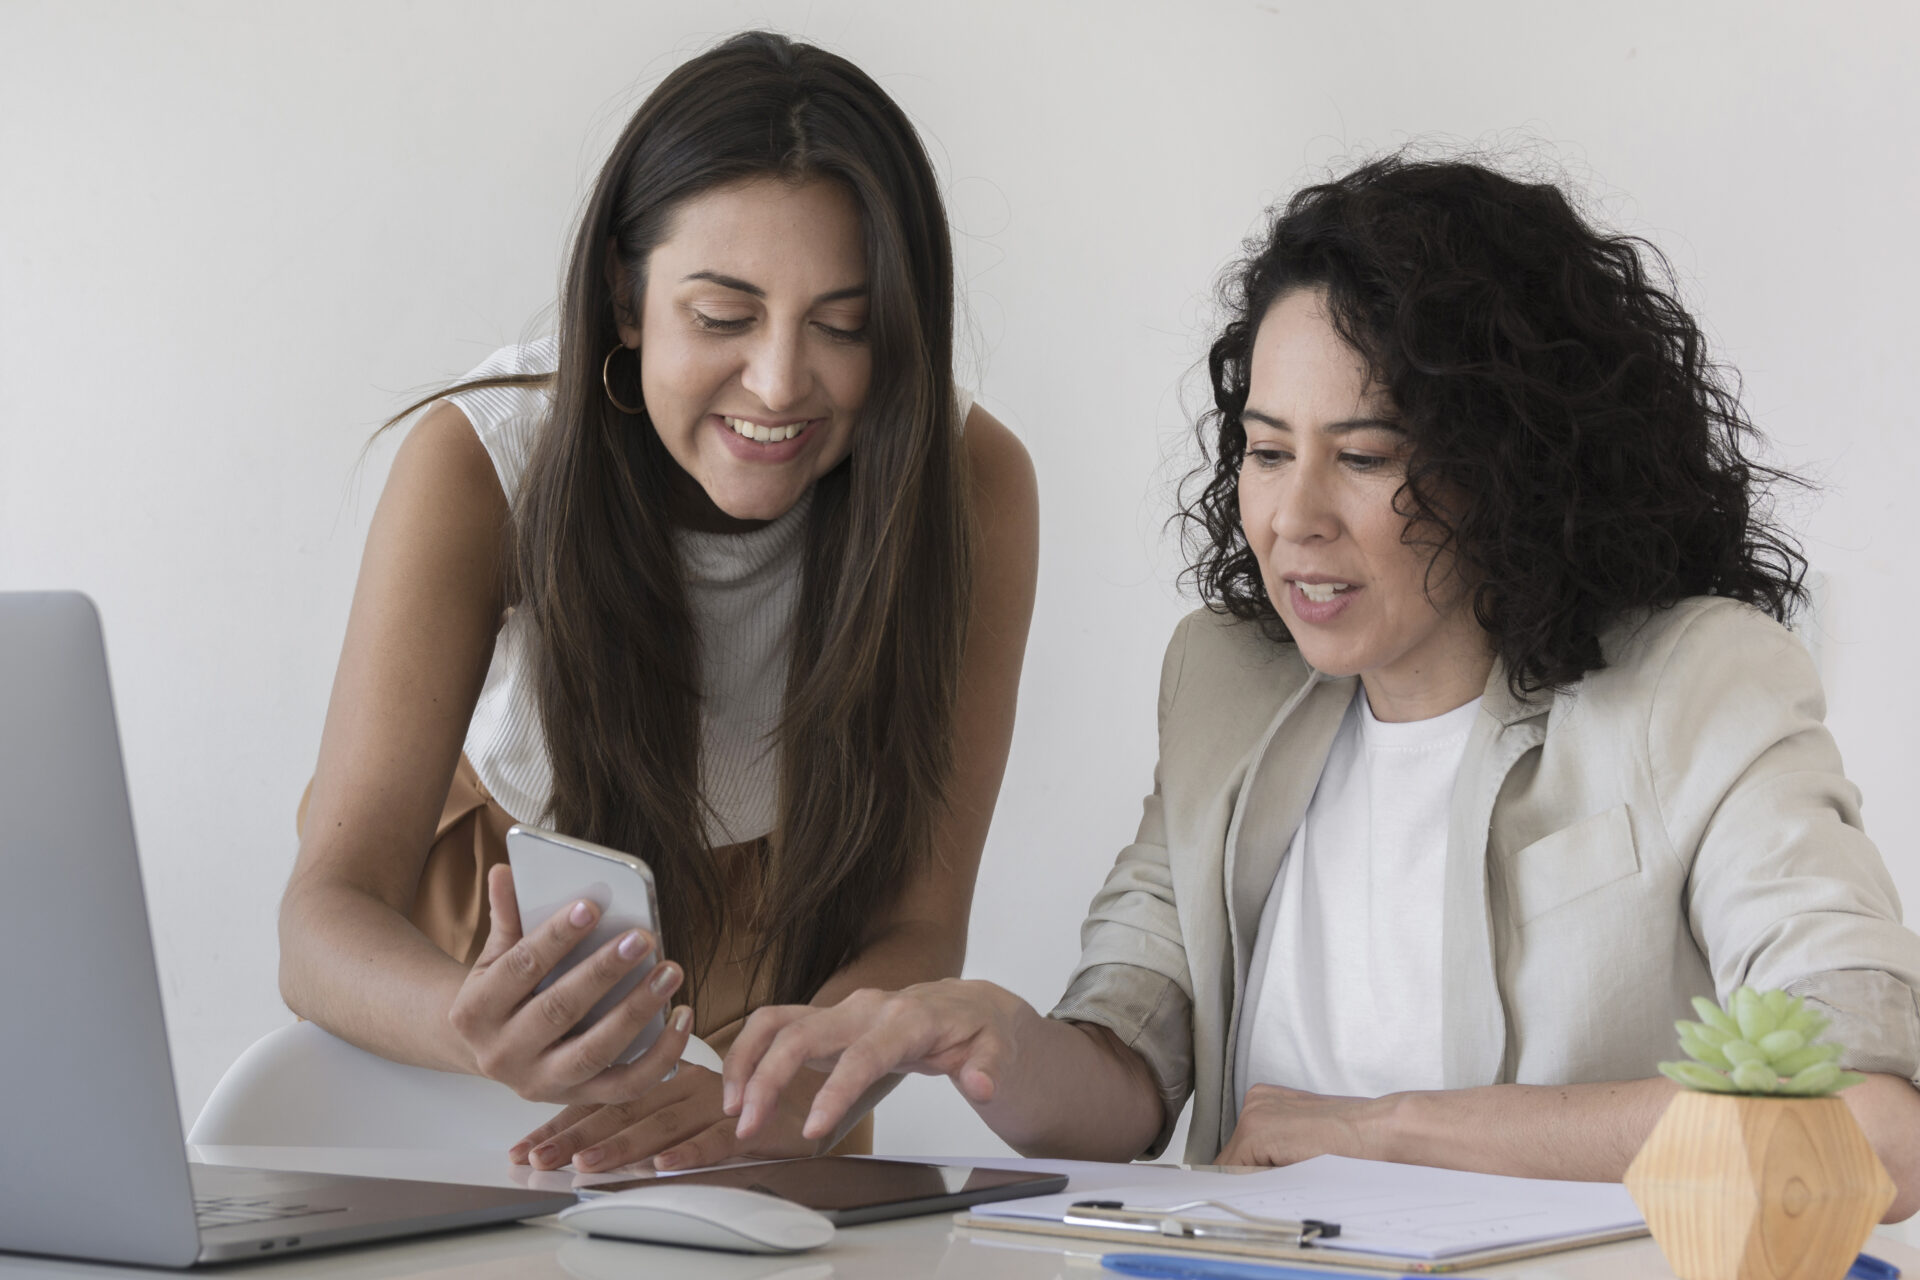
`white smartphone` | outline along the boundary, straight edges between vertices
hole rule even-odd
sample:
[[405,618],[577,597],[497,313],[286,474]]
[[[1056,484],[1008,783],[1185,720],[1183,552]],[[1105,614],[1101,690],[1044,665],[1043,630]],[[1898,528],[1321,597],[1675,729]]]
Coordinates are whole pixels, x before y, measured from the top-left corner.
[[[523,934],[528,934],[558,912],[583,899],[596,903],[601,917],[589,934],[552,969],[535,990],[544,990],[572,967],[627,930],[638,928],[654,935],[655,947],[599,1000],[574,1028],[576,1033],[592,1025],[646,978],[665,950],[660,938],[654,877],[644,861],[634,856],[536,827],[513,825],[505,836]],[[665,1012],[655,1015],[616,1060],[622,1064],[637,1059],[664,1031]]]

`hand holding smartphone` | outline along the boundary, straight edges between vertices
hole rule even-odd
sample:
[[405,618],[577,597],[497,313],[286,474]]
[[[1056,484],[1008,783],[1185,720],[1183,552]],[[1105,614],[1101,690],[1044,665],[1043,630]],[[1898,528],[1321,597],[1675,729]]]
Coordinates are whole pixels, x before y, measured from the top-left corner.
[[[649,975],[662,956],[654,879],[647,865],[637,857],[539,828],[515,824],[505,836],[522,931],[529,933],[556,913],[583,899],[593,902],[601,911],[597,924],[537,985],[542,992],[568,971],[620,934],[637,927],[655,936],[656,946],[634,969],[613,985],[589,1010],[573,1030],[585,1030],[611,1009]],[[639,1058],[665,1030],[665,1011],[654,1016],[616,1060],[624,1064]]]

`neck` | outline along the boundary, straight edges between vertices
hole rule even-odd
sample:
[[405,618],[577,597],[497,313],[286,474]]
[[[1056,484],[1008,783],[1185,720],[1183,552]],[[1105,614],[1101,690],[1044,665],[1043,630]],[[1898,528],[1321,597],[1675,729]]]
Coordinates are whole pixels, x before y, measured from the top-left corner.
[[1380,670],[1359,673],[1374,718],[1387,722],[1408,722],[1429,719],[1452,711],[1483,695],[1494,664],[1493,654],[1485,649],[1473,654],[1453,655],[1454,661],[1439,663],[1425,670],[1415,669],[1406,671]]
[[675,466],[677,474],[673,477],[668,509],[671,522],[677,527],[695,532],[731,534],[747,533],[764,527],[772,521],[740,519],[729,515],[715,504],[704,488],[683,470]]

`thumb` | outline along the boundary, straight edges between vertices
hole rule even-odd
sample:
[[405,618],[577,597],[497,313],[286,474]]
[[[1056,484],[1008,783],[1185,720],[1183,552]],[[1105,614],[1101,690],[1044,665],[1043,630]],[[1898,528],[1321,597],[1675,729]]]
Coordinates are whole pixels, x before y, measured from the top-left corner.
[[992,1101],[997,1092],[999,1068],[998,1055],[985,1047],[974,1050],[953,1077],[957,1088],[970,1103],[976,1106],[984,1105]]
[[521,925],[510,867],[504,863],[489,869],[486,880],[490,911],[490,932],[486,943],[474,966],[478,969],[487,967],[521,939]]

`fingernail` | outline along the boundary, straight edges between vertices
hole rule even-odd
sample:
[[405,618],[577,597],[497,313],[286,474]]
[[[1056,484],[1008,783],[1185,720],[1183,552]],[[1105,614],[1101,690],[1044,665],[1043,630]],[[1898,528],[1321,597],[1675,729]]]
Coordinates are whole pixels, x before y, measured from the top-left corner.
[[560,1154],[557,1144],[548,1142],[534,1149],[531,1154],[532,1160],[544,1163],[556,1160]]
[[671,1169],[679,1167],[681,1163],[680,1157],[670,1154],[662,1154],[655,1157],[654,1162],[657,1169]]
[[671,992],[679,983],[679,973],[676,967],[669,965],[662,965],[649,980],[650,989],[657,994],[665,995]]
[[596,1166],[600,1163],[604,1153],[596,1147],[577,1153],[574,1158],[574,1162],[577,1168],[585,1169]]
[[809,1138],[817,1137],[824,1129],[824,1113],[818,1110],[812,1110],[809,1114],[803,1126],[802,1135]]
[[735,1114],[739,1100],[740,1088],[736,1083],[727,1080],[723,1085],[723,1113],[731,1115]]
[[689,1030],[692,1019],[691,1007],[683,1005],[674,1011],[672,1025],[674,1032],[685,1032]]
[[510,1161],[514,1163],[523,1163],[528,1153],[528,1143],[523,1141],[513,1145],[509,1150]]
[[618,947],[618,953],[622,958],[630,961],[637,959],[650,949],[650,941],[638,931],[632,931],[622,938]]
[[736,1128],[736,1134],[747,1134],[754,1128],[758,1117],[758,1109],[753,1103],[746,1103],[743,1107]]
[[591,904],[583,900],[575,903],[569,915],[570,922],[576,926],[583,927],[591,923],[593,917]]

